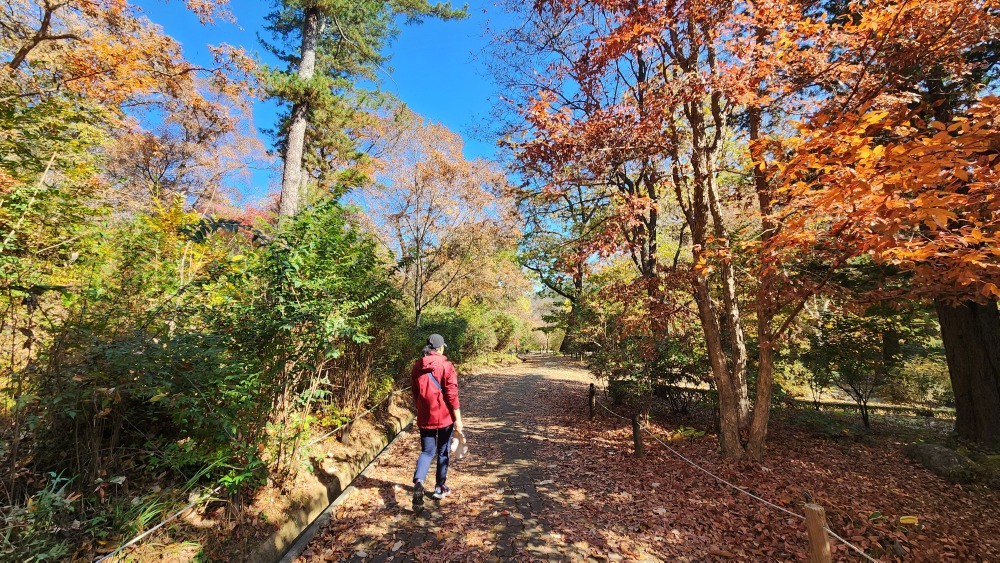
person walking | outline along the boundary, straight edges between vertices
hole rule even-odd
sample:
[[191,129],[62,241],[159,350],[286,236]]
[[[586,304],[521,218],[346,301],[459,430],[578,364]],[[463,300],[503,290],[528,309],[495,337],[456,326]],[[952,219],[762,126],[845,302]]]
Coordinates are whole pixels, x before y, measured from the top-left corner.
[[440,334],[431,334],[423,351],[424,356],[416,361],[411,371],[411,387],[417,412],[417,422],[420,434],[421,452],[418,457],[414,477],[413,504],[416,509],[424,504],[424,482],[432,461],[437,460],[435,487],[431,497],[439,500],[452,493],[446,483],[450,454],[450,445],[453,432],[462,433],[463,428],[458,393],[457,374],[453,365],[444,354],[446,343]]

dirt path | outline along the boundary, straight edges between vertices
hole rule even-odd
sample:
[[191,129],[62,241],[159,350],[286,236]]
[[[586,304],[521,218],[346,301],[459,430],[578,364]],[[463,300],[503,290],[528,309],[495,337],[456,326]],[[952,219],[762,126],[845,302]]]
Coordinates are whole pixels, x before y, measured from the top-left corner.
[[[585,421],[587,387],[592,380],[590,374],[564,360],[536,356],[520,365],[494,373],[477,375],[460,391],[471,455],[465,460],[454,462],[448,480],[455,494],[439,503],[428,498],[422,513],[412,512],[409,486],[418,449],[417,433],[411,428],[355,486],[360,490],[340,508],[331,523],[310,545],[301,560],[314,561],[351,559],[355,561],[476,560],[519,558],[538,559],[585,559],[592,554],[588,543],[573,538],[575,545],[555,530],[549,518],[573,498],[562,486],[554,463],[567,457],[552,440],[565,430],[561,416],[568,414],[561,408],[565,398],[576,397],[580,416]],[[428,478],[433,481],[433,467]]]
[[[472,456],[455,464],[448,481],[455,494],[439,503],[428,499],[421,514],[411,511],[410,486],[419,444],[415,429],[404,435],[355,486],[360,489],[336,511],[330,523],[313,541],[299,561],[729,561],[807,561],[807,538],[803,522],[720,484],[648,439],[646,458],[632,456],[630,423],[606,415],[589,421],[586,394],[591,375],[572,361],[538,356],[518,366],[471,378],[460,392]],[[825,438],[797,426],[774,421],[765,464],[727,463],[719,457],[717,439],[710,434],[695,438],[676,437],[672,447],[719,476],[798,514],[806,501],[826,506],[829,525],[882,561],[992,561],[1000,551],[999,493],[949,484],[904,458],[895,438]],[[666,417],[648,425],[659,436],[668,436],[684,424],[709,428],[709,421]],[[832,545],[836,562],[858,560],[843,544]],[[920,516],[918,527],[899,525],[901,516]]]

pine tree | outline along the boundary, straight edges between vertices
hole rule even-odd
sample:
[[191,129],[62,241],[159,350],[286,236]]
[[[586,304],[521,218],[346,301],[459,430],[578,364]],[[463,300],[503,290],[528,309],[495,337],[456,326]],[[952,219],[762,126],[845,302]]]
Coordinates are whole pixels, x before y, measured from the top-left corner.
[[[269,14],[267,27],[276,41],[264,45],[285,63],[285,69],[264,68],[264,77],[269,95],[289,107],[278,132],[279,149],[284,155],[280,211],[283,216],[294,215],[300,207],[306,178],[303,172],[310,146],[331,149],[346,161],[356,157],[356,145],[347,132],[347,125],[366,101],[385,99],[376,92],[367,91],[357,83],[362,80],[374,81],[386,60],[383,50],[399,31],[396,23],[401,16],[406,23],[418,23],[427,17],[454,19],[466,17],[467,8],[453,9],[449,3],[431,4],[423,0],[275,0],[274,10]],[[324,119],[324,128],[314,128],[311,136],[306,133],[318,117]]]

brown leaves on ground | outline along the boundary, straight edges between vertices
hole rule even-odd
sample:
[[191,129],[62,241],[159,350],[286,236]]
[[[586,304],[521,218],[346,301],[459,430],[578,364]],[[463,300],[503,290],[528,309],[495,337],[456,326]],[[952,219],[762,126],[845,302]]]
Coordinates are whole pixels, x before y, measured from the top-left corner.
[[[805,523],[721,484],[647,438],[645,458],[637,459],[632,453],[629,422],[604,415],[592,422],[587,419],[587,373],[531,361],[526,366],[478,377],[462,395],[473,456],[456,464],[448,480],[456,494],[440,503],[428,499],[423,515],[412,513],[409,486],[417,451],[415,430],[402,437],[368,474],[357,482],[358,492],[339,508],[330,526],[315,539],[303,557],[310,562],[351,559],[410,560],[481,560],[489,558],[536,560],[551,556],[580,560],[807,560]],[[899,444],[877,439],[868,444],[830,440],[797,428],[775,424],[765,464],[727,464],[718,456],[716,439],[709,437],[669,442],[673,448],[715,474],[799,515],[805,501],[824,505],[831,529],[882,561],[984,560],[999,552],[997,493],[950,485],[902,457]],[[541,510],[526,514],[513,499],[538,497]],[[834,559],[858,559],[844,544],[833,542]],[[508,531],[516,530],[513,552],[506,556],[500,544]],[[534,484],[510,491],[510,483],[529,475]],[[666,422],[649,428],[664,437],[673,427]],[[918,524],[900,524],[904,516],[917,516]],[[531,431],[512,431],[518,422]]]
[[[716,440],[712,436],[670,445],[709,471],[799,515],[806,501],[825,506],[829,527],[879,560],[984,560],[1000,551],[1000,539],[995,532],[1000,519],[995,508],[998,498],[994,492],[975,491],[948,484],[906,459],[897,444],[879,443],[872,445],[831,441],[793,428],[777,428],[772,434],[765,464],[726,464],[718,457]],[[726,552],[738,559],[803,560],[808,558],[804,523],[716,481],[646,438],[647,458],[635,459],[630,452],[631,431],[626,422],[604,418],[582,428],[592,441],[571,440],[573,450],[563,452],[564,461],[589,459],[591,465],[562,463],[558,469],[566,481],[585,483],[586,498],[578,510],[566,511],[563,524],[566,530],[596,528],[630,538],[633,548],[669,559],[686,555],[697,559]],[[855,557],[844,545],[834,541],[834,557]],[[582,414],[582,400],[574,395],[563,404]],[[901,525],[900,517],[917,516],[918,525]],[[650,427],[662,437],[668,429],[655,425]]]

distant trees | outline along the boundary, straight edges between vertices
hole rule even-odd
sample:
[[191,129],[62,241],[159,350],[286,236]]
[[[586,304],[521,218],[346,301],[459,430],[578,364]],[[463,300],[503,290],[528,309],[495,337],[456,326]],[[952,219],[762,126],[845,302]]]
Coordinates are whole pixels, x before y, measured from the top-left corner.
[[578,339],[587,278],[593,267],[592,261],[598,254],[592,243],[596,231],[602,229],[601,222],[607,219],[607,199],[603,192],[583,185],[556,191],[548,190],[536,178],[511,191],[526,225],[519,246],[519,262],[535,274],[546,290],[567,304],[565,310],[558,308],[553,312],[559,319],[554,319],[565,331],[559,347],[559,352],[569,352],[578,350]]
[[809,383],[812,388],[835,386],[850,396],[859,406],[863,423],[866,428],[870,427],[869,403],[874,395],[893,383],[900,383],[912,375],[904,373],[905,359],[922,350],[922,342],[927,338],[925,324],[918,320],[917,311],[907,310],[894,311],[883,306],[870,307],[865,310],[853,311],[843,307],[827,306],[818,317],[809,320],[802,349],[796,356],[810,372]]
[[436,303],[457,305],[463,297],[484,296],[524,288],[511,258],[518,228],[509,201],[503,195],[507,179],[492,165],[482,160],[467,160],[462,153],[462,138],[442,125],[428,122],[412,112],[406,112],[393,126],[396,130],[382,148],[374,184],[360,189],[348,198],[361,206],[372,226],[398,263],[401,287],[411,303],[413,324],[419,326],[426,307]]
[[[249,99],[245,96],[226,95],[213,89],[211,85],[202,80],[196,80],[180,96],[162,101],[153,116],[145,116],[145,127],[133,122],[123,127],[124,132],[116,132],[106,151],[105,176],[112,187],[109,197],[119,210],[142,210],[154,205],[170,207],[174,198],[179,198],[191,207],[206,213],[223,209],[236,193],[235,181],[249,182],[252,168],[262,169],[268,164],[268,158],[250,119]],[[206,96],[212,103],[202,103]]]
[[[251,87],[252,61],[241,51],[226,47],[213,48],[217,63],[209,69],[185,60],[178,44],[126,2],[91,0],[60,2],[47,0],[40,2],[8,1],[0,11],[0,49],[11,57],[0,69],[0,96],[3,100],[2,124],[6,130],[20,130],[26,133],[10,140],[9,149],[20,156],[3,169],[12,177],[30,182],[44,171],[50,158],[54,158],[47,181],[63,184],[70,178],[80,182],[83,162],[96,163],[101,152],[112,163],[110,175],[91,167],[87,184],[92,191],[104,187],[98,176],[122,189],[117,195],[141,206],[170,192],[189,197],[188,204],[196,203],[195,191],[217,192],[225,177],[241,167],[256,148],[250,135],[240,133],[239,111]],[[223,2],[195,1],[187,3],[204,21],[227,16]],[[146,132],[133,117],[141,114],[140,107],[163,118],[159,133]],[[208,175],[206,161],[210,154],[214,165],[220,165],[237,145],[242,153]],[[213,144],[216,151],[195,154],[198,143]]]
[[[203,68],[184,60],[177,43],[140,15],[134,7],[123,1],[101,0],[39,1],[13,0],[5,3],[0,13],[3,22],[2,49],[8,55],[0,79],[5,87],[16,85],[18,98],[67,94],[110,105],[119,104],[144,94],[155,93],[174,94],[182,90],[198,73],[207,72],[219,87],[239,88],[238,80],[250,64],[242,52],[225,47],[214,49],[220,63],[216,69]],[[228,17],[222,0],[190,0],[186,3],[207,23],[214,17]]]

